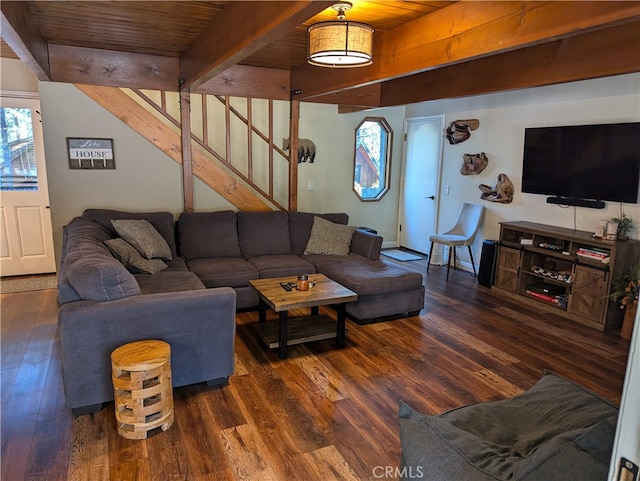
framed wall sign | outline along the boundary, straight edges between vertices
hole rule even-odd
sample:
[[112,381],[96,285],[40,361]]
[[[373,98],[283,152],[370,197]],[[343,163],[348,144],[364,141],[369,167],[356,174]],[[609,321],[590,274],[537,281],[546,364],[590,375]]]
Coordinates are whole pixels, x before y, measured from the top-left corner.
[[95,138],[67,138],[67,144],[70,169],[115,169],[115,161],[113,151],[113,139]]

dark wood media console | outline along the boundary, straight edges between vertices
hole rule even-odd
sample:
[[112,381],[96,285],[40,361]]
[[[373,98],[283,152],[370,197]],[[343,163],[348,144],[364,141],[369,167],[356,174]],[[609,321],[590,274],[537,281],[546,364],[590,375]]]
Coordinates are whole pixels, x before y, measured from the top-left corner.
[[609,241],[593,237],[592,233],[588,232],[523,221],[501,223],[500,242],[496,267],[496,275],[493,287],[495,292],[557,314],[602,331],[621,326],[624,313],[616,303],[609,300],[611,282],[629,270],[630,266],[640,257],[640,240]]

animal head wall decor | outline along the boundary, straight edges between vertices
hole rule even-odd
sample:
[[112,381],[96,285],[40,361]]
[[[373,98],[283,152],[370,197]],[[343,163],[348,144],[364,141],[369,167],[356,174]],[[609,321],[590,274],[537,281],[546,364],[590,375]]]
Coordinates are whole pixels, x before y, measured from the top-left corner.
[[481,183],[478,188],[482,191],[481,199],[494,202],[503,203],[511,203],[513,199],[514,186],[505,173],[500,173],[497,178],[495,188]]
[[457,120],[449,124],[445,131],[446,137],[451,145],[454,145],[466,141],[471,135],[471,130],[476,130],[479,126],[479,119],[469,119],[467,120]]
[[[316,147],[314,142],[309,139],[304,139],[300,138],[302,139],[298,139],[298,163],[305,162],[314,163],[316,152]],[[283,138],[283,145],[282,149],[286,151],[289,150],[290,143],[289,138]]]
[[485,153],[483,152],[477,154],[463,154],[463,163],[459,172],[463,175],[476,175],[480,173],[487,167],[488,163],[488,159]]

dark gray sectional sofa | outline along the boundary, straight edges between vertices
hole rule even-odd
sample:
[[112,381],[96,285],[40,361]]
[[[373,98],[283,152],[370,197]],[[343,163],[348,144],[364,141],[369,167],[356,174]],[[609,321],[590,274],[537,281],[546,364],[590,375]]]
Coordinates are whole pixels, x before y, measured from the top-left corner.
[[[424,305],[424,288],[421,274],[380,259],[381,237],[362,230],[354,230],[348,255],[304,255],[316,214],[295,212],[232,212],[182,213],[176,223],[170,212],[135,213],[101,209],[88,209],[63,228],[63,243],[59,273],[59,324],[62,352],[63,375],[68,406],[77,414],[99,409],[103,403],[113,399],[110,364],[110,351],[123,344],[142,339],[163,339],[172,346],[173,387],[201,382],[224,383],[233,372],[233,362],[236,309],[256,308],[259,299],[249,286],[249,279],[322,273],[358,293],[358,301],[346,305],[347,314],[356,322],[366,323],[381,317],[402,314],[416,315]],[[132,274],[112,254],[104,242],[118,237],[111,220],[146,219],[169,245],[172,257],[166,268],[155,274]],[[340,213],[319,216],[336,224],[348,224],[348,215]]]
[[[355,322],[364,323],[379,317],[405,313],[417,313],[424,305],[424,289],[420,274],[380,259],[382,237],[359,229],[354,232],[349,252],[346,256],[332,255],[304,255],[316,214],[299,212],[243,212],[221,211],[205,213],[182,213],[178,219],[177,234],[180,255],[186,260],[187,267],[208,287],[230,286],[236,291],[238,309],[251,308],[258,305],[258,297],[249,286],[249,279],[290,276],[320,272],[359,294],[358,301],[345,305],[347,313]],[[321,214],[320,216],[332,222],[346,225],[348,221],[347,213]]]

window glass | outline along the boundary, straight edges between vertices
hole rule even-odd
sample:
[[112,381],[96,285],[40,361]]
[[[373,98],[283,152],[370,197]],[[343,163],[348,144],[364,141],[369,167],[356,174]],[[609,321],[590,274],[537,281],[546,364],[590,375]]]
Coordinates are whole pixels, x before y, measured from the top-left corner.
[[354,182],[354,191],[359,198],[364,201],[379,200],[388,191],[389,187],[392,130],[384,118],[366,117],[357,127],[355,133]]
[[2,155],[0,171],[0,191],[38,190],[38,184],[31,109],[25,108],[0,108],[0,130]]

